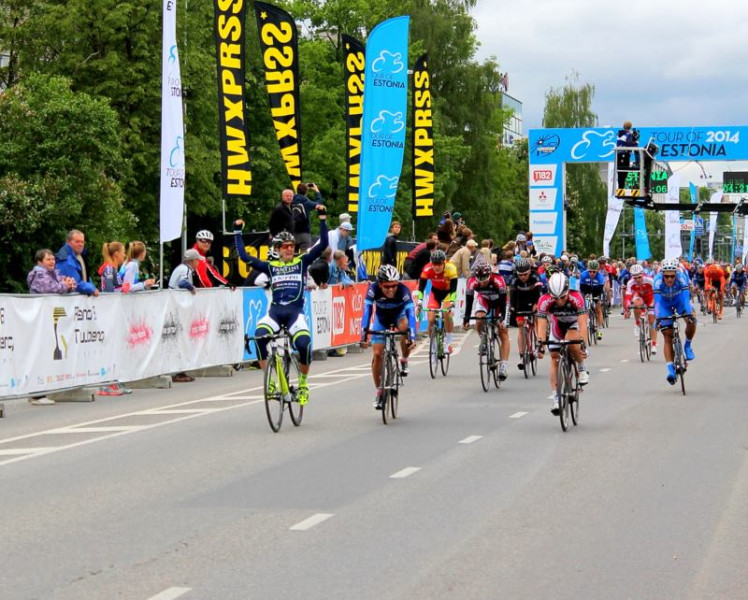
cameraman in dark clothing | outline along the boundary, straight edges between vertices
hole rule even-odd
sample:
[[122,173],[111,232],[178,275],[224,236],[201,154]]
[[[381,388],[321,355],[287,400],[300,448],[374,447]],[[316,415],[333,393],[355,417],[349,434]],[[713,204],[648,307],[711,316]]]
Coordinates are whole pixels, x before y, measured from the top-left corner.
[[[632,123],[626,120],[623,124],[623,128],[619,130],[616,145],[618,147],[635,147],[638,145],[639,135],[638,130],[632,128]],[[631,160],[631,153],[624,151],[616,152],[618,187],[620,189],[624,189],[628,173],[632,167]]]

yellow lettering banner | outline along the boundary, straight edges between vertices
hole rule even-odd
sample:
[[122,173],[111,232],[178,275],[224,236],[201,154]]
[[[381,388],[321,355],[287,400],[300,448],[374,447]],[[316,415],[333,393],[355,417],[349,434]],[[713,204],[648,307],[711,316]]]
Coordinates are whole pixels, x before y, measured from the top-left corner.
[[430,88],[430,75],[428,69],[428,55],[422,55],[416,62],[413,75],[413,113],[414,117],[413,128],[413,218],[431,217],[434,213],[434,145],[432,100]]

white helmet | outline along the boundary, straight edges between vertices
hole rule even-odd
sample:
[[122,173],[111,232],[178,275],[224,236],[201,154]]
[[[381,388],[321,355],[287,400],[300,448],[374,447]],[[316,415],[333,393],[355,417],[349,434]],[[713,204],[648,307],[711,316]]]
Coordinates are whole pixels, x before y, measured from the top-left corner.
[[564,273],[558,272],[552,275],[548,281],[548,291],[551,296],[555,298],[560,298],[569,292],[569,279]]
[[661,271],[677,271],[678,267],[678,259],[667,259],[662,261],[661,266]]
[[197,232],[196,236],[196,240],[202,240],[211,241],[211,243],[214,239],[213,235],[210,231],[206,230],[202,230]]
[[635,277],[636,276],[642,275],[644,273],[644,269],[642,265],[638,264],[634,264],[630,269],[630,274]]

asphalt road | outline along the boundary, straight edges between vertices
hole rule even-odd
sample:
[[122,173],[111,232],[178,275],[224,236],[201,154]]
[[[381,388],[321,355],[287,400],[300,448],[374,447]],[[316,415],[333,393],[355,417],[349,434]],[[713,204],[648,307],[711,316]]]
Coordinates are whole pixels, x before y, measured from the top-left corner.
[[59,600],[287,599],[738,600],[748,598],[748,419],[743,352],[748,323],[728,311],[723,323],[700,325],[687,378],[688,396],[666,383],[662,357],[641,365],[630,323],[616,316],[589,360],[592,380],[582,396],[581,425],[564,434],[550,410],[547,358],[535,379],[525,380],[517,369],[514,348],[509,378],[499,390],[483,393],[477,372],[476,335],[458,335],[459,354],[454,356],[448,377],[431,381],[421,347],[401,399],[399,420],[385,427],[372,405],[373,391],[366,353],[314,363],[312,399],[299,429],[286,420],[279,435],[269,431],[261,399],[259,372],[242,371],[232,378],[203,379],[168,390],[136,390],[133,396],[41,407],[15,403],[0,422],[0,505],[2,512],[0,598]]

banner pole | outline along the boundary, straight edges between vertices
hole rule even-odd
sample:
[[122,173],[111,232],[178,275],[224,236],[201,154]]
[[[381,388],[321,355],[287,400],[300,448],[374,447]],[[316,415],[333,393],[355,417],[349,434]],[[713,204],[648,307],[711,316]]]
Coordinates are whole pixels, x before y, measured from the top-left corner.
[[163,266],[164,246],[162,241],[160,240],[159,247],[160,245],[159,260],[159,286],[164,290],[163,281],[164,271]]

